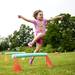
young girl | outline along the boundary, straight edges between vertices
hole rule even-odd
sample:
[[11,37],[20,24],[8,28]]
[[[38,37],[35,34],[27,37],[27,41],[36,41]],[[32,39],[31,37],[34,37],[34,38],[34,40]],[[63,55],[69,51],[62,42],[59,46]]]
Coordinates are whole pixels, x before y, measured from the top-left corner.
[[[46,27],[47,21],[50,21],[45,19],[44,19],[43,15],[43,11],[41,10],[37,10],[33,13],[33,18],[34,16],[35,20],[31,20],[27,19],[20,15],[18,17],[26,21],[34,24],[35,30],[34,35],[34,39],[30,42],[28,44],[29,48],[30,46],[31,48],[36,41],[36,50],[35,48],[34,52],[39,52],[40,48],[42,47],[43,41],[43,37],[45,36],[46,32]],[[50,20],[52,20],[57,19],[55,18],[62,19],[62,16],[57,16],[54,18]],[[31,58],[29,62],[31,64],[32,64],[34,57],[31,57]]]

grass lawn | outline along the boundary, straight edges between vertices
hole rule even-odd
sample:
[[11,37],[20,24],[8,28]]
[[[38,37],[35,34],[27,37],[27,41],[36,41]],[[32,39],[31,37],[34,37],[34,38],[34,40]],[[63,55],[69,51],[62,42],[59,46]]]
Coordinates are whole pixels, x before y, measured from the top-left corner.
[[10,55],[9,56],[5,55],[1,55],[0,53],[0,75],[75,75],[75,52],[70,52],[68,53],[49,53],[48,55],[52,62],[53,62],[54,66],[51,68],[49,68],[46,66],[45,57],[36,57],[32,65],[29,64],[29,57],[28,57],[24,59],[20,58],[17,60],[19,60],[19,64],[20,64],[23,70],[21,72],[17,73],[14,72],[13,69],[14,62]]

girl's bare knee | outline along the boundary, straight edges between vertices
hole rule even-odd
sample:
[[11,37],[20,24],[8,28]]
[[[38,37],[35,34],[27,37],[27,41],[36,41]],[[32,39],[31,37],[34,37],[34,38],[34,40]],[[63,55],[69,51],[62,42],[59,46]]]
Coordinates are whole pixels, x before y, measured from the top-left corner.
[[37,35],[41,37],[45,36],[45,33],[40,33]]

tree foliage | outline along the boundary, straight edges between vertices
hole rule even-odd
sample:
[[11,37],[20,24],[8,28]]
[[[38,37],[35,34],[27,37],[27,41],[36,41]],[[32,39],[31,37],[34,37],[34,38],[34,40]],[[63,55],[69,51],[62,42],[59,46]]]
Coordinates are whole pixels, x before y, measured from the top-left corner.
[[30,27],[23,24],[20,26],[20,27],[19,31],[14,31],[13,36],[10,40],[11,44],[11,46],[12,48],[20,46],[24,46],[27,45],[28,42],[32,40],[33,36],[33,32],[31,27],[30,29]]
[[61,14],[59,15],[64,15],[64,18],[61,20],[59,20],[57,19],[49,23],[48,24],[47,33],[45,39],[45,41],[46,39],[45,44],[51,44],[53,48],[57,49],[57,51],[65,51],[63,50],[71,51],[75,50],[75,45],[74,47],[75,43],[75,17],[71,17],[71,15],[69,14]]
[[32,40],[33,36],[33,31],[31,27],[30,29],[30,27],[23,24],[20,26],[20,27],[19,31],[15,30],[13,34],[8,36],[5,41],[1,42],[1,46],[0,44],[1,48],[0,46],[1,50],[5,50],[5,49],[9,48],[13,49],[12,48],[23,46],[26,46],[28,42]]

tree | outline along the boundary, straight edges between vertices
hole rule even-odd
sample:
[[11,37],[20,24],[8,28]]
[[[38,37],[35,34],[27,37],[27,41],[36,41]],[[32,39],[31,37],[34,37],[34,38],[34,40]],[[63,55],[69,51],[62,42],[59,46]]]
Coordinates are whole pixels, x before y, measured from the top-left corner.
[[4,38],[2,38],[2,41],[0,43],[0,51],[6,50],[9,46],[7,40]]
[[48,22],[47,34],[45,38],[46,42],[45,40],[45,44],[51,44],[53,48],[56,48],[58,52],[59,51],[64,51],[65,50],[69,51],[73,51],[75,48],[74,44],[75,46],[75,19],[73,16],[72,18],[70,14],[61,14],[59,15],[64,15],[64,18],[61,20],[59,20],[57,19],[49,23]]
[[30,27],[23,24],[22,24],[19,31],[19,36],[18,36],[21,44],[22,46],[27,45],[28,42],[32,40],[33,36],[33,32],[31,27],[30,29]]
[[8,39],[11,44],[11,48],[20,47],[18,46],[23,46],[27,45],[28,42],[32,40],[33,36],[33,32],[31,27],[30,29],[30,27],[23,24],[20,26],[20,27],[19,31],[14,31],[13,36],[9,36],[9,39]]

